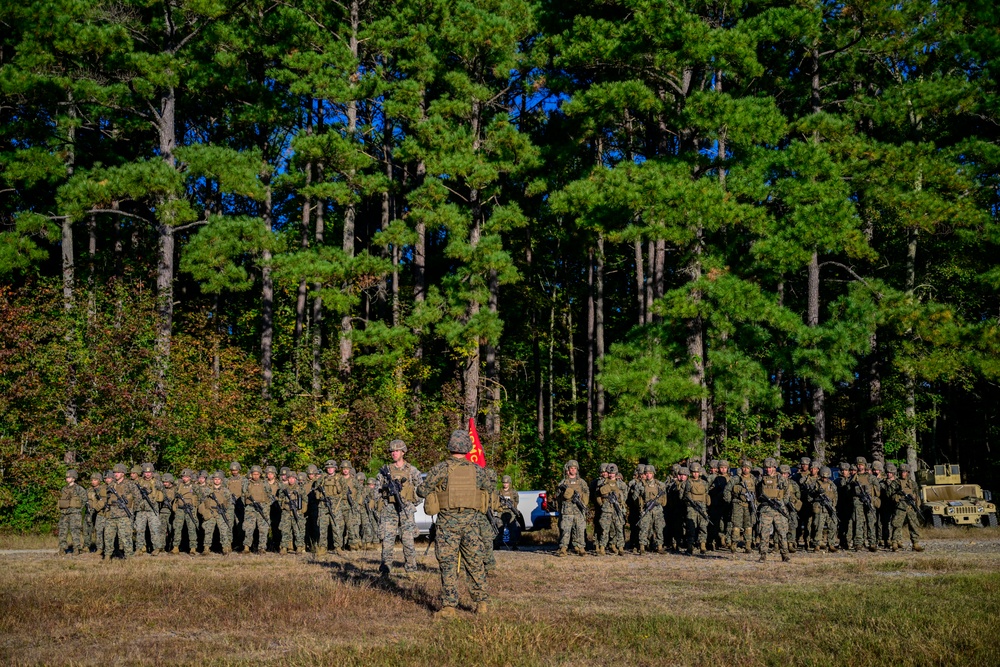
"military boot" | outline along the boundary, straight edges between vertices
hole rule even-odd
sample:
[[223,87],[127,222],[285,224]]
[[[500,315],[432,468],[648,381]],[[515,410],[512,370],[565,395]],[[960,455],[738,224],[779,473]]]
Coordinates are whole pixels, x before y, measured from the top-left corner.
[[912,547],[914,552],[920,552],[924,551],[924,547],[917,542],[915,540]]
[[225,556],[229,555],[231,552],[231,548],[227,547],[223,547],[222,551],[222,555]]
[[443,607],[433,615],[435,620],[439,620],[452,619],[457,618],[458,615],[455,607]]
[[639,546],[636,551],[636,555],[642,556],[645,552],[645,550],[643,546]]
[[564,557],[568,555],[568,550],[564,547],[560,547],[556,553],[555,552],[555,556],[560,557]]
[[694,554],[694,547],[693,545],[689,545],[685,553],[689,556],[693,556]]
[[602,546],[598,546],[597,548],[596,546],[595,554],[598,556],[602,556],[606,555],[605,548]]
[[878,547],[874,544],[873,544],[869,546],[868,549],[870,552],[874,553],[878,551]]
[[729,548],[731,553],[735,554],[736,550],[736,545],[735,541],[730,541],[729,544]]
[[171,554],[179,554],[180,552],[178,547],[176,546],[174,546],[170,551]]
[[788,545],[788,551],[791,553],[796,553],[797,551],[797,546],[794,542],[790,542]]
[[577,556],[586,556],[586,552],[584,548],[576,548],[574,550]]
[[305,548],[303,546],[299,546],[296,550],[296,553],[301,554],[305,554],[306,552]]
[[836,553],[840,550],[838,546],[830,544],[828,548],[830,553]]
[[744,552],[745,554],[749,554],[752,553],[752,550],[748,543],[744,548]]
[[781,557],[782,562],[790,562],[791,559],[788,553],[783,553],[782,552]]
[[890,550],[893,552],[897,552],[899,547],[898,543],[894,542],[892,542],[890,546]]
[[314,554],[315,556],[320,557],[325,556],[328,550],[324,547],[316,547]]
[[705,555],[707,550],[706,547],[706,543],[702,541],[699,545],[699,551],[701,555]]
[[664,554],[666,553],[666,549],[661,545],[657,547],[656,552],[658,554]]
[[766,562],[766,554],[765,552],[761,552],[759,556],[758,562],[762,563]]

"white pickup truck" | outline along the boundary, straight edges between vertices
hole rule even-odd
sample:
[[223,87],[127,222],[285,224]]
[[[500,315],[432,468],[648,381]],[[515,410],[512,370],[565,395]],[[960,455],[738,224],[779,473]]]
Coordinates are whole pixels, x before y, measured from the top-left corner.
[[[523,531],[539,530],[549,528],[552,524],[552,518],[559,515],[548,510],[546,492],[537,490],[518,491],[518,509],[520,514],[519,521]],[[433,522],[432,518],[423,511],[423,501],[421,500],[417,507],[415,515],[415,523],[421,535],[427,535]]]

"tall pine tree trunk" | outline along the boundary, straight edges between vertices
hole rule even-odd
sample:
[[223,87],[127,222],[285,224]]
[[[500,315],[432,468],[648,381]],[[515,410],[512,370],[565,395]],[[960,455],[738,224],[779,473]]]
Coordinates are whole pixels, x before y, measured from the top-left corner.
[[[501,398],[501,387],[499,379],[499,374],[496,345],[491,341],[487,341],[485,348],[485,367],[488,386],[487,390],[490,404],[486,417],[486,431],[498,435],[500,431],[500,418],[499,413]],[[488,308],[490,313],[496,315],[498,311],[498,296],[499,288],[498,275],[496,269],[491,269],[489,273],[488,289],[489,287]]]
[[[313,396],[319,398],[322,394],[322,367],[321,363],[322,347],[322,299],[320,295],[321,283],[314,283],[316,294],[313,300],[312,311],[311,335],[312,340],[311,387]],[[317,248],[322,247],[324,238],[325,228],[324,211],[325,203],[321,197],[316,203],[314,242]],[[323,174],[323,163],[318,163],[317,168],[317,178],[322,182]]]
[[590,246],[587,253],[587,318],[586,329],[587,333],[586,340],[587,357],[586,412],[586,434],[589,442],[593,434],[594,426],[595,389],[594,384],[594,353],[595,343],[594,339],[595,321],[594,276],[594,250]]
[[[480,373],[480,347],[481,341],[478,337],[468,342],[470,348],[464,364],[463,374],[465,419],[474,419],[478,416]],[[471,208],[472,220],[469,235],[469,243],[471,251],[475,251],[481,239],[483,210],[480,189],[473,187],[470,191],[468,200]],[[474,100],[472,104],[471,132],[473,154],[477,154],[481,144],[480,135],[480,101]],[[470,321],[479,313],[480,303],[473,294],[468,305],[466,321]]]
[[[904,412],[906,420],[907,435],[906,452],[907,463],[911,466],[911,470],[917,470],[917,438],[915,388],[915,378],[912,370],[908,370],[905,374],[905,405]],[[906,292],[908,299],[913,302],[916,280],[916,258],[918,246],[918,229],[914,226],[908,232],[906,272]],[[922,174],[919,174],[914,189],[919,193],[922,189]]]
[[[414,307],[418,308],[426,299],[426,225],[421,219],[415,225],[415,236],[412,265],[414,286]],[[415,368],[411,388],[413,399],[413,411],[415,415],[420,413],[420,394],[422,393],[421,366],[423,358],[423,350],[422,329],[415,328],[414,333],[416,340],[414,351]],[[421,160],[416,165],[415,174],[418,188],[423,184],[426,173],[425,161]]]
[[[825,407],[825,395],[824,388],[813,383],[811,399],[811,414],[813,421],[813,458],[826,461],[826,430]],[[812,254],[808,268],[807,301],[807,326],[812,327],[818,327],[820,319],[820,270],[818,258],[818,252],[814,250]]]
[[[307,295],[308,291],[307,282],[304,277],[299,283],[296,296],[296,315],[293,333],[293,342],[295,373],[296,384],[300,381],[302,358],[303,339],[306,317]],[[300,246],[303,250],[309,247],[309,236],[311,229],[311,221],[312,201],[310,195],[304,195],[301,212]],[[311,135],[313,131],[313,100],[309,99],[307,103],[306,122],[305,132]],[[307,162],[304,171],[304,182],[306,189],[311,185],[313,176],[313,167],[312,162]]]
[[[604,361],[605,349],[604,310],[604,272],[605,264],[604,239],[603,234],[599,234],[597,244],[595,283],[596,292],[595,297],[595,346],[596,366],[598,370]],[[603,387],[596,375],[595,369],[595,409],[598,425],[603,420],[605,412],[605,396]]]
[[[64,417],[67,426],[75,426],[78,422],[76,398],[76,365],[73,350],[74,329],[71,316],[75,303],[75,255],[72,220],[67,216],[62,219],[61,232],[61,245],[63,292],[63,305],[66,316],[67,329],[64,340],[67,346],[67,372],[66,395],[64,406]],[[67,176],[72,176],[75,168],[75,135],[76,111],[71,92],[68,97],[68,114],[70,119],[67,129],[66,156],[64,160]]]
[[[340,347],[340,374],[346,378],[351,372],[353,349],[351,337],[352,327],[351,312],[344,312],[341,320]],[[356,208],[353,201],[345,205],[343,236],[343,251],[348,258],[353,258],[355,253],[355,232]],[[357,63],[359,51],[358,31],[359,27],[359,0],[352,0],[350,6],[350,14],[351,32],[349,38],[349,47],[353,60]],[[357,130],[357,103],[352,98],[347,104],[347,132],[352,141]],[[352,169],[348,174],[348,181],[353,185],[355,173]]]
[[272,192],[269,178],[266,184],[265,198],[262,213],[266,233],[268,237],[262,252],[262,285],[261,334],[262,398],[266,401],[270,399],[273,380],[274,294],[272,271],[272,254],[269,244],[273,229],[272,206]]
[[[156,370],[155,393],[152,410],[154,416],[159,416],[166,405],[168,376],[172,339],[173,291],[175,239],[173,226],[165,219],[157,223],[158,245],[158,259],[156,283],[157,287],[157,310],[158,316],[154,366]],[[158,121],[160,157],[172,168],[177,168],[173,152],[176,147],[176,95],[174,87],[169,87],[161,97]],[[176,197],[172,194],[164,198],[160,205],[169,210]]]

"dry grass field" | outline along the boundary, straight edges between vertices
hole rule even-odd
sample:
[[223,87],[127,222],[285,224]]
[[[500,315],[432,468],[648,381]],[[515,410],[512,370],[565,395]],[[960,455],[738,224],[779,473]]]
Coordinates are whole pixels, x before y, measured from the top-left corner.
[[490,582],[493,605],[487,617],[464,612],[457,621],[433,621],[440,587],[434,557],[418,545],[419,573],[415,580],[378,580],[375,551],[316,561],[310,556],[171,556],[104,562],[95,556],[61,557],[42,551],[43,540],[0,536],[0,664],[113,665],[125,664],[266,665],[879,665],[1000,665],[997,631],[1000,614],[1000,530],[953,530],[933,534],[924,553],[796,554],[788,565],[775,557],[760,565],[754,556],[553,557],[548,546],[497,554],[498,570]]

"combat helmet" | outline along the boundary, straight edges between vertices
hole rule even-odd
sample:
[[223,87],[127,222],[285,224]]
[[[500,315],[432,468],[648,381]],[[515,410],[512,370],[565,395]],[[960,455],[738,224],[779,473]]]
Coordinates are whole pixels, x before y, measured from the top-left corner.
[[71,478],[75,480],[78,479],[78,475],[77,471],[73,469],[68,469],[65,476],[67,478]]
[[401,451],[406,454],[407,450],[407,447],[404,441],[400,439],[393,439],[388,445],[388,449],[390,452],[395,451]]
[[448,451],[454,454],[468,454],[472,448],[472,442],[468,432],[463,429],[456,429],[451,434],[447,446]]

